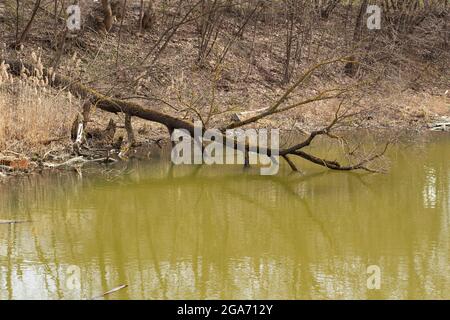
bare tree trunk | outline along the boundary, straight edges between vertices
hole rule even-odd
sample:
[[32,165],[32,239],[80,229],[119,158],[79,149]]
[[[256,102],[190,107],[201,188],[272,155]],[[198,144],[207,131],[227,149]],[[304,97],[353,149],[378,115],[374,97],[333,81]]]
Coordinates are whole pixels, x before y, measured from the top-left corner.
[[144,0],[140,0],[140,4],[139,17],[139,33],[141,33],[143,28],[143,24],[144,8]]
[[285,58],[284,69],[283,82],[287,84],[290,80],[291,75],[290,71],[291,62],[292,46],[294,35],[294,29],[296,14],[295,10],[296,6],[295,1],[291,1],[287,0],[285,4],[286,18],[286,42],[285,46],[286,54]]
[[[302,150],[309,145],[317,136],[326,135],[337,138],[329,133],[335,125],[349,117],[346,112],[339,114],[340,104],[332,122],[324,128],[311,132],[304,141],[283,149],[274,149],[266,147],[255,147],[226,136],[225,129],[241,127],[277,113],[284,112],[309,103],[331,99],[340,98],[348,89],[330,89],[319,92],[316,96],[299,102],[293,103],[287,101],[293,91],[308,79],[318,69],[324,66],[344,61],[340,58],[322,62],[313,66],[289,88],[277,102],[258,115],[246,120],[230,124],[221,129],[222,140],[225,145],[233,145],[235,149],[260,153],[271,157],[276,154],[286,159],[288,155],[296,156],[316,164],[330,169],[343,171],[356,170],[363,170],[371,172],[379,172],[375,169],[370,168],[366,165],[379,158],[387,151],[388,143],[380,153],[370,154],[356,160],[358,162],[342,165],[336,161],[318,157]],[[193,123],[184,120],[164,113],[146,108],[136,103],[106,96],[80,83],[59,75],[53,75],[53,80],[48,70],[44,69],[44,75],[50,79],[50,86],[67,89],[73,94],[85,99],[102,110],[113,113],[124,113],[130,117],[134,116],[164,125],[171,134],[176,129],[184,129],[193,137],[195,137],[195,127]],[[9,72],[14,75],[20,76],[23,66],[32,72],[34,66],[18,61],[5,61],[9,66]],[[82,127],[82,118],[80,114],[80,118],[78,128]]]
[[144,30],[152,27],[154,21],[153,20],[154,18],[152,1],[149,1],[149,2],[146,9],[144,11],[142,19],[142,27]]
[[19,14],[20,0],[16,0],[16,31],[15,40],[16,44],[18,42],[19,32]]
[[110,31],[113,25],[113,17],[111,4],[110,0],[102,0],[101,2],[103,14],[104,15],[102,24],[101,28],[105,30],[102,31],[108,32]]
[[117,45],[116,52],[116,68],[120,67],[119,66],[119,56],[122,32],[124,18],[127,4],[127,0],[124,0],[122,4],[122,8],[120,9],[122,13],[121,16],[120,25],[118,35]]
[[[363,0],[360,5],[359,12],[356,20],[354,32],[353,37],[353,43],[356,44],[361,41],[363,30],[362,28],[364,15],[367,10],[368,2],[368,0]],[[356,57],[352,55],[351,60],[353,61],[348,62],[345,66],[345,73],[350,76],[352,77],[356,75],[358,71],[358,64],[356,61]]]
[[68,29],[67,27],[64,27],[64,29],[61,33],[60,39],[59,40],[57,36],[56,39],[57,42],[56,47],[57,45],[55,57],[52,63],[52,67],[55,69],[57,68],[60,62],[61,58],[64,53],[66,44]]
[[24,41],[30,30],[33,22],[35,18],[37,12],[39,8],[41,1],[42,0],[36,0],[35,5],[32,12],[30,19],[27,24],[18,41],[16,41],[15,46],[16,48],[20,46]]
[[327,19],[328,19],[331,14],[337,6],[341,1],[342,0],[329,0],[328,3],[321,8],[321,12],[320,13],[322,18]]
[[135,138],[132,126],[131,117],[131,115],[127,114],[125,114],[125,127],[127,134],[128,145],[131,146],[135,145]]

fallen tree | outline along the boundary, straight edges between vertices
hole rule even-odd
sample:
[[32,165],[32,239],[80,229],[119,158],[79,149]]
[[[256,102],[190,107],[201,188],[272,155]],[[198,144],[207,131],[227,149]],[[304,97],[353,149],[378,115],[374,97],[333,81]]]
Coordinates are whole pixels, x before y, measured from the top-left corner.
[[[334,170],[348,171],[353,170],[364,170],[370,172],[378,172],[378,169],[369,167],[370,163],[384,155],[387,149],[388,144],[379,152],[365,155],[356,161],[344,165],[338,162],[319,157],[302,150],[310,145],[317,136],[327,136],[345,145],[346,141],[341,137],[335,135],[331,132],[341,121],[355,115],[341,110],[341,106],[345,100],[344,95],[351,91],[351,87],[327,89],[303,100],[290,103],[291,96],[295,89],[307,81],[318,68],[337,63],[346,63],[349,59],[339,58],[322,62],[315,65],[308,70],[290,87],[285,92],[273,105],[263,109],[255,115],[247,119],[226,124],[221,129],[225,143],[229,140],[224,133],[228,129],[233,129],[252,124],[264,118],[296,108],[316,102],[333,99],[338,99],[342,100],[336,111],[334,119],[324,128],[308,133],[306,139],[289,147],[275,150],[268,148],[254,148],[246,142],[244,147],[234,140],[232,146],[248,152],[256,152],[264,154],[270,157],[275,154],[283,158],[295,172],[299,170],[289,156],[295,156],[327,168]],[[116,114],[122,113],[129,117],[136,117],[164,125],[170,134],[176,129],[184,129],[194,138],[195,127],[193,123],[143,106],[137,103],[107,96],[80,82],[55,73],[51,68],[45,68],[41,66],[39,71],[34,65],[18,61],[4,61],[9,66],[8,72],[15,76],[19,76],[24,72],[30,74],[38,72],[47,80],[49,85],[55,88],[66,90],[104,111]],[[354,151],[350,151],[346,154],[350,157]]]

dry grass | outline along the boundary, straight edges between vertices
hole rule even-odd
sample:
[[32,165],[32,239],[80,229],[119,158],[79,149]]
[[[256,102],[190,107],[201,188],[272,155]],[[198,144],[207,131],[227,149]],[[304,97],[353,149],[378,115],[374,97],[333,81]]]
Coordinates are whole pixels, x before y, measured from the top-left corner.
[[0,150],[8,150],[28,154],[32,152],[38,152],[47,147],[52,140],[70,139],[70,134],[71,124],[79,107],[79,102],[75,99],[62,92],[57,93],[50,91],[46,88],[46,79],[43,79],[39,74],[31,75],[27,75],[24,73],[20,79],[14,79],[6,73],[7,65],[0,64]]

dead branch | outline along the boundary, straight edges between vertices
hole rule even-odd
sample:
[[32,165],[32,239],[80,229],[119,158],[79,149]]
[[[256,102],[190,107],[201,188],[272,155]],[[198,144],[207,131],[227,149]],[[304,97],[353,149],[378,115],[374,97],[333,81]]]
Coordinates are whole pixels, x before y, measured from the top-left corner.
[[125,117],[125,127],[127,134],[128,144],[129,146],[133,146],[136,142],[132,126],[131,117],[129,114],[126,114]]
[[37,12],[40,6],[41,0],[36,0],[35,5],[32,12],[31,16],[27,24],[20,37],[14,44],[14,45],[17,49],[23,42],[28,34],[30,30]]
[[127,285],[121,285],[119,286],[114,288],[98,296],[92,297],[91,300],[99,299],[104,297],[110,294],[114,293],[127,287],[129,286]]
[[[236,122],[227,126],[222,130],[228,129],[232,129],[240,127],[257,121],[261,119],[280,112],[286,111],[290,109],[295,108],[299,106],[322,100],[326,100],[339,97],[343,93],[347,90],[339,90],[341,91],[335,89],[323,91],[318,94],[314,97],[291,105],[280,109],[279,108],[290,96],[294,91],[296,89],[307,80],[308,80],[315,71],[320,68],[337,62],[341,62],[348,61],[344,58],[339,58],[318,63],[305,72],[291,87],[287,89],[283,95],[276,101],[277,102],[259,114],[242,121]],[[338,91],[338,93],[333,95],[326,95],[331,91]]]
[[0,219],[0,224],[6,224],[10,225],[24,223],[28,223],[33,221],[27,220],[6,220]]
[[[291,87],[285,93],[275,104],[258,115],[246,120],[224,126],[222,139],[224,144],[232,145],[237,149],[264,154],[270,157],[278,153],[286,161],[294,171],[296,168],[293,162],[289,160],[288,155],[297,156],[303,159],[330,169],[343,171],[362,170],[373,172],[378,172],[366,165],[384,155],[389,144],[379,153],[365,158],[356,164],[342,165],[338,162],[320,158],[301,150],[309,145],[318,135],[326,135],[335,138],[330,132],[340,121],[350,116],[346,113],[340,114],[341,102],[331,123],[322,129],[313,132],[302,142],[284,149],[256,148],[248,145],[245,141],[245,145],[225,135],[225,129],[236,128],[246,124],[253,123],[263,118],[303,105],[315,102],[340,97],[348,88],[324,90],[312,98],[283,107],[282,104],[288,99],[290,94],[301,84],[310,77],[313,72],[321,66],[336,62],[346,62],[341,58],[319,63],[310,69]],[[176,117],[141,106],[140,104],[106,96],[83,84],[60,75],[54,74],[45,69],[43,69],[44,76],[48,78],[51,86],[67,90],[103,110],[112,113],[124,113],[130,120],[132,116],[164,125],[168,130],[170,134],[176,129],[184,129],[194,138],[194,124]],[[20,76],[23,66],[30,71],[34,70],[34,66],[18,61],[5,61],[9,66],[9,72],[14,75]],[[70,160],[71,164],[84,161],[75,158]],[[67,162],[56,166],[68,165]],[[338,93],[328,94],[332,92]]]

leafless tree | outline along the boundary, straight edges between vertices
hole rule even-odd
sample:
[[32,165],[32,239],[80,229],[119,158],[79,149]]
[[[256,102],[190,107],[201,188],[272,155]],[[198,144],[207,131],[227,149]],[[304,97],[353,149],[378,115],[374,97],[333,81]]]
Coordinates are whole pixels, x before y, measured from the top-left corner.
[[[26,26],[21,34],[20,38],[15,42],[14,46],[17,47],[21,47],[19,46],[23,43],[27,36],[30,30],[38,10],[41,3],[41,0],[36,0],[34,7],[32,11],[31,16]],[[17,21],[18,19],[18,14],[17,16]],[[18,9],[18,5],[17,3],[17,7]]]
[[[349,163],[342,164],[335,160],[331,160],[316,156],[305,150],[317,136],[327,136],[339,143],[345,144],[345,140],[331,131],[344,120],[352,116],[352,113],[347,110],[342,111],[341,108],[345,101],[346,94],[352,91],[351,87],[338,87],[325,89],[310,97],[298,100],[292,101],[292,93],[306,81],[318,70],[327,66],[345,62],[346,58],[338,58],[318,63],[311,67],[280,96],[275,103],[249,118],[244,120],[223,125],[221,129],[223,142],[247,153],[252,152],[261,153],[270,157],[278,154],[287,161],[292,170],[298,169],[290,157],[298,157],[321,166],[334,170],[346,171],[353,170],[363,170],[376,173],[379,169],[369,166],[372,162],[381,157],[386,151],[388,144],[379,151],[368,154],[360,154],[355,158],[355,150],[346,152]],[[303,106],[321,101],[331,100],[336,98],[341,101],[331,122],[321,129],[310,132],[304,140],[292,144],[284,148],[276,149],[252,146],[247,142],[243,143],[229,138],[225,134],[226,130],[237,128],[254,123],[262,119]],[[78,82],[59,75],[50,76],[49,71],[44,69],[44,75],[52,80],[49,85],[68,90],[73,94],[82,98],[104,111],[115,113],[124,113],[130,117],[137,117],[164,125],[170,134],[176,129],[184,129],[194,137],[195,128],[193,123],[174,116],[144,107],[137,103],[127,101],[106,96]],[[7,61],[10,73],[19,77],[24,66],[33,73],[34,67],[19,61]]]
[[343,0],[315,0],[314,2],[316,9],[319,13],[322,18],[327,19],[336,8],[342,1]]

